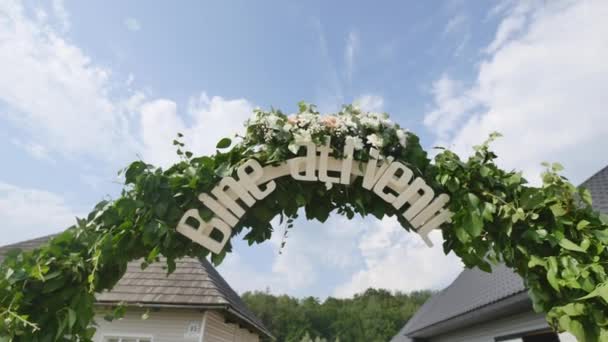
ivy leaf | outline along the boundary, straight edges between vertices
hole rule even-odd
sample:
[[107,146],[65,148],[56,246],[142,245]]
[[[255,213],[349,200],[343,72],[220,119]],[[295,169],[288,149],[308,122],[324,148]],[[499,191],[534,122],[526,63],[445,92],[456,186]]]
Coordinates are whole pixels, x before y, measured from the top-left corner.
[[576,337],[578,341],[587,341],[588,339],[587,340],[585,329],[583,325],[577,320],[571,320],[568,326],[567,330],[571,333]]
[[493,219],[493,215],[496,211],[496,207],[491,203],[488,202],[484,203],[484,206],[482,214],[483,218],[487,221],[492,221]]
[[76,321],[76,313],[73,309],[69,308],[68,309],[68,326],[70,330],[72,329]]
[[555,217],[559,217],[565,215],[566,213],[566,211],[561,204],[558,203],[551,206],[550,209],[553,213]]
[[592,231],[592,232],[598,240],[604,244],[608,244],[608,229],[603,229],[605,230],[596,230]]
[[147,166],[144,162],[140,161],[136,161],[131,164],[127,169],[125,175],[125,183],[128,184],[134,184],[136,181],[136,177],[138,176],[146,170]]
[[531,268],[538,266],[542,266],[546,268],[547,267],[547,263],[542,259],[534,255],[532,255],[529,262],[528,263],[528,267]]
[[480,236],[483,229],[483,221],[480,215],[475,211],[471,211],[465,215],[465,219],[463,223],[466,230],[472,237],[476,237]]
[[552,256],[548,258],[548,266],[547,279],[551,286],[558,292],[560,292],[560,288],[559,283],[557,277],[558,268],[557,259],[553,256]]
[[454,231],[459,241],[463,243],[468,243],[470,240],[470,236],[467,232],[466,229],[460,226],[458,227],[454,227]]
[[592,198],[591,193],[588,189],[584,188],[580,190],[580,195],[583,202],[590,206],[592,205]]
[[605,225],[608,225],[608,215],[603,213],[600,213],[599,217],[601,222]]
[[571,303],[566,305],[561,308],[567,315],[572,316],[579,316],[584,314],[585,312],[585,307],[583,304],[579,303]]
[[564,248],[568,250],[580,252],[586,252],[586,250],[582,248],[578,245],[568,239],[564,238],[559,241],[559,245]]
[[608,303],[608,283],[605,283],[598,285],[592,292],[587,295],[583,297],[579,298],[579,300],[583,300],[597,297],[601,297],[602,299]]
[[559,172],[564,170],[564,167],[559,163],[553,163],[551,167],[553,172]]
[[223,138],[217,143],[216,148],[221,149],[227,148],[232,144],[231,139],[227,138]]
[[579,222],[576,227],[579,230],[581,230],[588,226],[590,223],[590,222],[586,220],[583,220],[579,221]]
[[513,173],[507,180],[507,184],[509,185],[513,185],[518,184],[521,182],[522,178],[520,173]]
[[476,195],[472,193],[468,193],[467,195],[467,199],[468,203],[471,208],[478,208],[479,204],[479,199]]

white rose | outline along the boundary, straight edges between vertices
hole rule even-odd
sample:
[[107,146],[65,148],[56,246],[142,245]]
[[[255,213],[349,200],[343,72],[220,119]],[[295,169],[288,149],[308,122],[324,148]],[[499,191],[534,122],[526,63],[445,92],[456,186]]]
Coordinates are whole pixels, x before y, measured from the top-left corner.
[[376,134],[371,134],[367,136],[367,140],[371,145],[375,147],[380,148],[382,147],[384,143],[382,137]]
[[378,119],[374,117],[370,116],[364,116],[366,117],[362,117],[360,121],[363,126],[366,126],[371,128],[376,129],[379,127],[380,123]]
[[294,143],[288,145],[288,149],[294,154],[297,154],[300,147],[300,146]]
[[304,130],[299,130],[298,132],[294,134],[294,139],[295,143],[299,145],[303,145],[308,143],[312,141],[312,139],[311,135],[308,131]]
[[364,145],[362,139],[358,137],[348,136],[346,138],[346,142],[348,142],[352,141],[354,146],[355,151],[356,150],[360,150],[363,149]]
[[283,131],[288,132],[293,128],[293,125],[289,123],[286,123],[282,128]]
[[303,113],[299,115],[298,118],[301,123],[310,123],[317,120],[318,118],[318,116],[314,114],[310,113]]
[[402,129],[398,129],[396,132],[400,145],[405,148],[406,146],[407,131],[406,131]]

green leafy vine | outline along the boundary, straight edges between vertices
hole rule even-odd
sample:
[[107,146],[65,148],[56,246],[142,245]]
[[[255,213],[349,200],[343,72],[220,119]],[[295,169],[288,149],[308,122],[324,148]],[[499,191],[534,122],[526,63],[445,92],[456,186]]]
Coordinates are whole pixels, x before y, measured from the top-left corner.
[[[175,261],[183,256],[209,257],[218,265],[232,249],[230,241],[220,254],[213,254],[176,232],[175,227],[185,211],[197,207],[203,220],[213,215],[197,198],[200,193],[210,191],[222,177],[233,175],[237,167],[253,157],[263,165],[277,164],[302,153],[296,145],[303,142],[324,143],[329,135],[334,157],[341,158],[347,138],[357,145],[354,158],[361,161],[369,160],[368,148],[375,147],[384,156],[402,162],[427,181],[436,192],[450,194],[449,208],[454,214],[452,222],[442,227],[444,252],[453,251],[468,266],[490,271],[493,264],[503,262],[523,277],[537,311],[546,313],[548,322],[557,330],[569,330],[581,341],[608,340],[608,278],[606,274],[608,258],[608,219],[591,208],[591,196],[587,190],[575,187],[559,174],[561,165],[546,165],[541,187],[530,186],[519,172],[501,170],[495,163],[496,156],[488,146],[497,135],[475,149],[474,154],[464,161],[448,149],[439,152],[432,163],[420,145],[418,137],[390,121],[386,115],[362,112],[351,105],[335,115],[321,116],[313,106],[301,103],[298,115],[287,116],[277,110],[267,111],[256,110],[252,119],[246,123],[247,133],[235,143],[226,138],[220,141],[213,156],[195,157],[178,137],[174,142],[181,160],[166,170],[138,161],[131,163],[124,171],[125,186],[119,198],[98,203],[90,214],[40,248],[29,252],[11,252],[0,266],[0,341],[90,341],[94,334],[95,294],[112,288],[125,273],[128,262],[140,259],[143,267],[164,257],[168,274],[175,269]],[[233,229],[232,235],[240,235],[251,244],[267,241],[275,231],[270,221],[277,215],[287,220],[287,228],[291,228],[300,208],[304,208],[305,217],[324,222],[333,211],[348,217],[372,215],[378,218],[395,215],[406,231],[412,230],[410,224],[394,209],[360,186],[360,177],[351,186],[299,182],[289,177],[276,179],[276,190],[253,206]],[[125,310],[120,305],[114,314],[119,315]]]

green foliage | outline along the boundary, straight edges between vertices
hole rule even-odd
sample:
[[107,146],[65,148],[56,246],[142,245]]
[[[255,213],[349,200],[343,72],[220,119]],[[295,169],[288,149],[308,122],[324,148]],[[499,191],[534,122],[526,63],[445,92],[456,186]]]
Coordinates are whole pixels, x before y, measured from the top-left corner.
[[[475,148],[475,153],[465,161],[449,150],[441,150],[431,162],[416,136],[400,128],[381,114],[365,114],[348,105],[337,115],[321,118],[313,106],[301,103],[299,116],[290,118],[278,111],[263,112],[259,109],[248,123],[246,136],[235,143],[226,138],[220,141],[213,156],[194,157],[178,138],[173,142],[182,161],[164,170],[137,160],[124,170],[125,186],[119,199],[98,203],[91,213],[41,248],[28,252],[10,254],[0,266],[0,341],[91,341],[95,294],[112,288],[124,273],[129,260],[142,259],[142,268],[164,256],[169,274],[175,269],[175,260],[184,256],[207,257],[210,252],[176,232],[175,228],[184,211],[197,207],[204,219],[212,215],[197,198],[200,193],[210,191],[222,177],[232,175],[240,164],[252,157],[264,165],[276,164],[304,152],[298,150],[296,141],[312,141],[321,145],[329,135],[334,156],[340,159],[346,139],[353,139],[362,146],[355,151],[355,160],[369,161],[368,148],[373,145],[385,156],[404,163],[431,185],[436,192],[450,195],[449,209],[454,213],[451,224],[443,226],[444,250],[458,255],[467,266],[490,271],[492,263],[503,262],[523,277],[537,311],[545,313],[553,328],[572,331],[581,341],[595,341],[608,335],[607,268],[608,219],[592,210],[590,192],[575,187],[559,174],[561,164],[546,164],[542,187],[530,187],[518,172],[500,170],[495,163],[496,156],[489,148],[489,141]],[[251,244],[268,240],[275,231],[269,222],[275,216],[286,218],[289,226],[302,207],[307,218],[324,222],[333,211],[348,217],[372,215],[379,218],[396,215],[406,231],[412,228],[391,205],[387,205],[360,186],[360,176],[351,186],[335,185],[329,189],[321,183],[300,183],[289,177],[276,179],[276,190],[249,210],[233,230],[233,236],[247,230],[242,236]],[[285,313],[287,318],[302,323],[302,329],[285,338],[303,337],[305,332],[316,334],[307,318],[299,313]],[[354,314],[335,331],[346,331],[363,327]],[[210,257],[218,265],[232,248],[229,242],[222,253]],[[378,322],[377,330],[393,330]],[[114,316],[122,316],[124,309],[114,310]],[[312,309],[317,305],[313,302],[301,304]],[[339,336],[342,341],[351,341],[351,336]],[[370,316],[366,322],[374,322],[375,316]],[[370,325],[364,330],[373,331],[375,326]]]
[[390,340],[428,298],[433,294],[429,291],[418,291],[407,294],[399,292],[394,293],[384,290],[371,288],[363,293],[356,295],[352,298],[342,299],[330,297],[321,303],[318,299],[312,297],[298,299],[284,295],[278,296],[262,292],[246,292],[242,297],[246,304],[262,321],[278,341],[310,342],[323,341],[359,341],[382,342]]

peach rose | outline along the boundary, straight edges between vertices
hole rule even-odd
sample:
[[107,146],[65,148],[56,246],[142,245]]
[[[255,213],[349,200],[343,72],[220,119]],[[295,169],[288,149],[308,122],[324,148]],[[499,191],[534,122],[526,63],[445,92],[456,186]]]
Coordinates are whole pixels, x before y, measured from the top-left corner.
[[322,118],[321,121],[326,127],[331,128],[337,128],[338,124],[338,118],[334,116],[326,116]]

